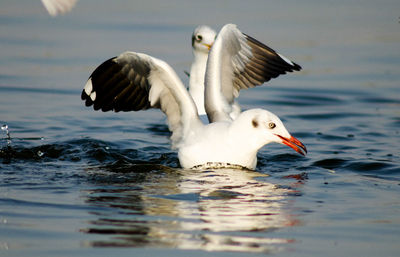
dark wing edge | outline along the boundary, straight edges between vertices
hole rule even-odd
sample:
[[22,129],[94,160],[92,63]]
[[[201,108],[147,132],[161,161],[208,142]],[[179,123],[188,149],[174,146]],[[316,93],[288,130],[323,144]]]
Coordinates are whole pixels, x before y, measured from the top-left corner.
[[234,85],[237,90],[255,87],[256,86],[261,85],[271,79],[287,73],[288,72],[299,71],[301,70],[301,66],[291,61],[271,48],[252,37],[243,33],[245,37],[246,43],[249,47],[252,55],[246,63],[244,69],[235,72],[234,77]]
[[85,106],[93,106],[93,110],[112,111],[118,112],[121,111],[135,111],[144,110],[150,108],[149,95],[150,87],[148,83],[148,78],[150,71],[150,67],[142,64],[140,65],[133,63],[131,59],[127,58],[113,57],[104,62],[96,68],[89,78],[81,95],[81,99],[85,101]]

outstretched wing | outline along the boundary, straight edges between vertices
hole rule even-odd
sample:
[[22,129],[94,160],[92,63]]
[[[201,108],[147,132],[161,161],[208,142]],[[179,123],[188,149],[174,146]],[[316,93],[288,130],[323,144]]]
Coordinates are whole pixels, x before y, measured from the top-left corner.
[[206,83],[206,110],[209,117],[210,121],[226,120],[230,119],[228,115],[231,111],[234,100],[238,96],[241,89],[252,88],[288,72],[301,70],[300,66],[257,40],[243,33],[234,24],[227,24],[221,29],[211,50],[208,59],[205,85]]
[[171,138],[173,146],[177,144],[189,127],[199,121],[196,107],[184,86],[175,72],[168,64],[163,61],[145,54],[130,52],[126,52],[116,57],[112,58],[97,67],[88,80],[82,92],[81,97],[85,102],[86,106],[92,106],[96,110],[108,111],[112,110],[116,112],[123,111],[135,111],[144,110],[150,108],[159,108],[167,115],[169,128],[173,133]]
[[69,11],[73,8],[77,1],[78,0],[42,0],[43,5],[51,16],[55,16],[59,14],[62,14]]

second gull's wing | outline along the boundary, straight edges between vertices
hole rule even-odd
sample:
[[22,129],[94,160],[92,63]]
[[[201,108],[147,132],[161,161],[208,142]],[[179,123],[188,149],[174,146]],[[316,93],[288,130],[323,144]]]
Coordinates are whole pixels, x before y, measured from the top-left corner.
[[211,50],[208,59],[205,80],[206,88],[205,99],[205,103],[207,114],[211,122],[223,120],[231,120],[229,114],[232,110],[234,99],[239,96],[239,90],[254,87],[288,72],[302,69],[300,66],[257,40],[243,33],[234,24],[227,24],[221,29]]

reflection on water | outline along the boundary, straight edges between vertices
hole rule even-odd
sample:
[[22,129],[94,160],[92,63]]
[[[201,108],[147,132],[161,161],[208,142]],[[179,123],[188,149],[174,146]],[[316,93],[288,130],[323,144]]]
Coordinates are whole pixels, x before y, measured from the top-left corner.
[[[103,173],[103,177],[99,175],[99,169],[94,172],[92,182],[96,184],[94,189],[86,192],[87,202],[92,205],[106,207],[103,211],[90,213],[94,216],[83,232],[106,235],[105,239],[91,242],[92,246],[172,247],[182,249],[198,249],[212,251],[231,251],[264,252],[276,251],[294,240],[290,238],[273,238],[268,236],[268,232],[284,227],[293,226],[299,223],[296,218],[286,211],[288,202],[287,197],[294,189],[281,187],[267,182],[264,174],[252,171],[228,169],[222,169],[202,171],[186,170],[176,170],[168,168],[161,169],[152,165],[135,165],[130,168],[125,166],[125,173]],[[129,168],[133,172],[126,172]]]

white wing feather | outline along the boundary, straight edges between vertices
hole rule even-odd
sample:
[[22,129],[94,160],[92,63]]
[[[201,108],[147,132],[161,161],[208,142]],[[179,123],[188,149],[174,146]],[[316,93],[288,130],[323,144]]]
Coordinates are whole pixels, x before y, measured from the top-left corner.
[[56,16],[56,15],[65,13],[69,11],[73,8],[77,1],[78,0],[41,0],[44,6],[48,12],[51,16]]

